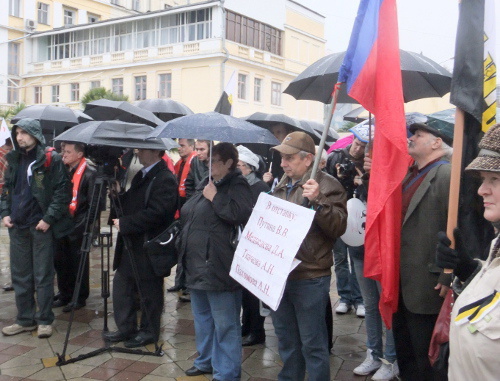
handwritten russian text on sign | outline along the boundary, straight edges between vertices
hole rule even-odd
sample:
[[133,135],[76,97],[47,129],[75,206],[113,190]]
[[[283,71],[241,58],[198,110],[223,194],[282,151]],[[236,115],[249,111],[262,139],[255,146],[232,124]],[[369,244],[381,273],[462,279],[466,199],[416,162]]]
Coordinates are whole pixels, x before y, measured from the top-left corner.
[[230,275],[237,281],[274,310],[278,307],[281,300],[288,275],[300,262],[294,259],[299,248],[312,223],[314,216],[314,211],[275,197],[262,193],[259,197],[251,216],[242,234],[232,262]]

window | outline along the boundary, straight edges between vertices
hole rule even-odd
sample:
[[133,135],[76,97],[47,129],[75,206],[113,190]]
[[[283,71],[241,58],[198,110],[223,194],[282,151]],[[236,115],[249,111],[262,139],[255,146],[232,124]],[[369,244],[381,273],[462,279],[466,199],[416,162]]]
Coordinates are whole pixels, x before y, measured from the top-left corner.
[[72,102],[76,102],[79,101],[80,97],[79,92],[79,83],[72,83],[71,86],[71,100]]
[[268,25],[230,11],[226,11],[226,38],[232,41],[253,47],[262,50],[268,51],[274,54],[281,55],[281,51],[282,31]]
[[97,81],[91,81],[90,86],[91,89],[97,88],[101,87],[101,83],[98,79]]
[[19,75],[20,69],[19,71],[20,65],[20,45],[17,43],[9,43],[8,46],[9,51],[8,60],[8,74],[11,75]]
[[261,102],[262,100],[262,79],[260,78],[254,78],[254,101],[257,102]]
[[64,25],[67,26],[74,25],[75,23],[75,11],[73,10],[68,9],[64,9]]
[[115,78],[113,79],[112,80],[112,92],[115,94],[119,95],[123,95],[123,78]]
[[144,100],[146,99],[147,85],[147,77],[145,76],[139,76],[135,77],[135,100]]
[[167,73],[169,74],[160,74],[159,77],[159,86],[158,97],[161,98],[171,98],[172,94],[172,77],[171,73]]
[[48,15],[49,5],[44,3],[39,2],[38,5],[38,23],[45,24],[49,24],[48,19]]
[[53,103],[59,102],[59,89],[60,91],[59,85],[53,85],[52,88],[52,95],[51,99]]
[[243,74],[238,74],[238,98],[242,99],[246,99],[247,98],[246,93],[246,87],[247,79],[247,75]]
[[92,14],[88,14],[88,23],[94,23],[99,21],[100,17],[100,16]]
[[138,0],[132,0],[132,9],[136,11],[140,11],[140,1]]
[[271,103],[273,105],[281,106],[281,83],[273,82],[272,83]]
[[9,0],[9,15],[17,17],[21,17],[21,0]]
[[19,89],[20,81],[18,80],[8,79],[8,87],[7,102],[10,104],[14,104],[18,102],[19,102]]
[[34,89],[34,103],[39,104],[37,103],[42,103],[42,87],[40,86],[35,86]]
[[[38,51],[37,62],[49,60],[55,60],[105,54],[105,53],[125,51],[135,49],[141,49],[158,45],[162,46],[210,38],[212,34],[212,8],[167,15],[152,19],[126,21],[111,25],[97,25],[89,29],[74,31],[64,31],[48,36],[37,38],[39,47]],[[76,11],[66,8],[64,10],[66,24],[77,22]],[[100,17],[89,13],[89,17]]]

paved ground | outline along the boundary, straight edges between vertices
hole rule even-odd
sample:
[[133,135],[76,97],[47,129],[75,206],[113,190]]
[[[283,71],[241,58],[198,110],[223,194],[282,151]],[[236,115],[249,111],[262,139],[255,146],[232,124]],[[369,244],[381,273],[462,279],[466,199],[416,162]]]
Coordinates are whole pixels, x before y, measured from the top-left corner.
[[[193,320],[189,303],[178,302],[176,294],[166,293],[161,338],[163,345],[164,355],[159,357],[113,352],[106,352],[93,357],[60,367],[55,365],[57,353],[62,353],[68,324],[69,314],[62,312],[62,308],[55,308],[54,335],[47,339],[38,339],[34,333],[25,333],[9,337],[0,334],[0,380],[117,380],[143,380],[147,381],[162,380],[196,381],[211,380],[211,376],[186,377],[184,371],[192,366],[193,359],[197,356],[195,347]],[[101,269],[100,248],[95,248],[91,253],[91,295],[85,308],[76,312],[66,354],[72,358],[104,346],[101,336],[104,322],[103,314],[104,304],[101,294]],[[334,315],[334,334],[335,338],[333,352],[330,358],[332,380],[364,380],[370,378],[354,376],[351,370],[364,359],[366,349],[364,345],[366,338],[363,320],[351,313],[343,316]],[[243,365],[242,380],[260,381],[277,379],[277,375],[282,365],[277,351],[277,340],[269,316],[266,320],[266,344],[243,348]],[[13,323],[16,312],[13,292],[0,291],[0,328]],[[0,230],[0,286],[10,281],[8,241],[7,230],[3,226]],[[109,330],[115,329],[111,301],[108,305]],[[333,282],[331,294],[332,303],[337,304],[338,296]],[[165,288],[173,286],[173,275],[165,280]],[[154,345],[149,345],[145,350],[154,351]]]

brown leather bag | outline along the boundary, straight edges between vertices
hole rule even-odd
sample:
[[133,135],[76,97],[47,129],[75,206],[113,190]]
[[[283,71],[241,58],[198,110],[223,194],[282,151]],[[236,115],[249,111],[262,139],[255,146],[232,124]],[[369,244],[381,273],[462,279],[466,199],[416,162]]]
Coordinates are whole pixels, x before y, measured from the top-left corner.
[[449,337],[451,313],[453,307],[454,299],[453,290],[450,288],[443,302],[440,312],[436,321],[431,340],[428,354],[430,362],[433,367],[438,367],[440,368],[445,367],[447,368],[449,352]]

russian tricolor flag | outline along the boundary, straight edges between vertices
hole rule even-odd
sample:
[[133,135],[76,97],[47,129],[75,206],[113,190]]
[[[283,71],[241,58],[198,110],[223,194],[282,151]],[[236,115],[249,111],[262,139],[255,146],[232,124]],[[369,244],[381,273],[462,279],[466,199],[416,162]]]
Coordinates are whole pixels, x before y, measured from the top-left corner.
[[408,169],[408,158],[401,70],[400,64],[396,0],[361,0],[348,49],[339,74],[339,82],[346,82],[348,94],[375,115],[376,124],[371,155],[372,161],[367,209],[367,220],[365,241],[364,276],[381,281],[382,293],[379,305],[381,314],[386,326],[390,328],[392,324],[392,314],[397,311],[399,288],[399,258],[400,252],[402,181]]

